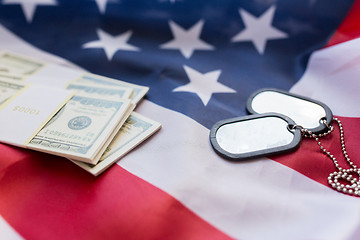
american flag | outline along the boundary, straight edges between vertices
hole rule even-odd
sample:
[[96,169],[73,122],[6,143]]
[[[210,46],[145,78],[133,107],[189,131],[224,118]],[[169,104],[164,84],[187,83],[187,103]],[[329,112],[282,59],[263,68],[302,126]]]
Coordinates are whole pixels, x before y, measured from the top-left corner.
[[[137,106],[136,111],[161,123],[161,131],[128,154],[100,176],[94,177],[65,159],[1,144],[0,149],[0,239],[293,239],[358,239],[360,235],[359,199],[333,190],[327,183],[328,174],[336,170],[332,161],[321,152],[313,140],[305,139],[296,152],[274,157],[236,163],[225,161],[214,153],[209,142],[209,130],[213,124],[222,119],[246,115],[245,102],[252,92],[265,87],[287,90],[324,102],[343,123],[348,154],[359,166],[359,117],[360,87],[358,78],[360,53],[359,26],[360,1],[336,0],[251,1],[127,0],[1,0],[0,5],[0,48],[10,50],[35,58],[150,87],[147,97]],[[341,158],[340,131],[336,131],[322,143],[339,159],[340,164],[346,166],[345,160]]]

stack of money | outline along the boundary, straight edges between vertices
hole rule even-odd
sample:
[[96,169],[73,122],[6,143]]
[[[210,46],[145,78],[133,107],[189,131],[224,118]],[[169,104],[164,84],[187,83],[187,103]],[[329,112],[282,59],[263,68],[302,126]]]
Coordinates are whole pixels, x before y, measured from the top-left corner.
[[[35,86],[42,86],[43,91],[54,91],[49,89],[63,89],[66,100],[61,105],[57,104],[54,112],[26,142],[23,147],[65,157],[95,176],[100,174],[123,156],[161,128],[161,124],[132,111],[150,88],[93,74],[54,64],[47,64],[40,60],[28,57],[15,53],[3,51],[0,55],[0,115],[15,112],[34,116],[39,114],[40,110],[16,103],[21,94],[25,100],[25,92],[32,98],[38,98],[36,92],[40,88]],[[44,99],[39,98],[41,104],[51,105],[52,99]],[[16,141],[8,141],[5,136],[0,141],[16,145]],[[28,90],[29,86],[33,87],[32,91]]]

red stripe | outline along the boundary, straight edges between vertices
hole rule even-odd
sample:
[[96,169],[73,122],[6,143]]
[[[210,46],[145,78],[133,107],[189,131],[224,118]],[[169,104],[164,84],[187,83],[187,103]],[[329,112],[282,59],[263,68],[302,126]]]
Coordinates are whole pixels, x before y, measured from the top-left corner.
[[354,39],[360,37],[360,0],[355,0],[352,7],[344,20],[327,44],[327,46],[331,46],[340,43]]
[[[274,157],[272,159],[301,173],[310,178],[318,182],[328,186],[327,178],[330,173],[336,171],[336,169],[332,161],[322,153],[314,140],[310,139],[306,139],[302,141],[301,146],[296,152],[284,155]],[[327,44],[326,47],[351,40],[360,37],[360,0],[355,0],[352,7],[344,20],[338,28]],[[348,153],[352,161],[360,167],[360,151],[357,150],[360,148],[359,138],[360,134],[360,118],[354,118],[338,117],[343,122],[346,147]],[[339,130],[337,129],[329,136],[321,140],[325,148],[329,150],[337,159],[339,163],[342,167],[349,167],[342,154],[340,142]]]
[[[328,186],[327,179],[329,174],[337,170],[334,165],[331,159],[324,154],[322,152],[314,139],[303,139],[299,149],[295,152],[274,157],[272,159],[299,172],[312,179],[327,186]],[[360,166],[360,144],[359,140],[360,132],[360,118],[354,118],[338,117],[341,121],[343,125],[346,149],[351,160],[358,166]],[[324,147],[334,155],[342,168],[350,168],[343,155],[341,148],[339,129],[336,123],[334,124],[335,128],[334,132],[320,140]]]
[[201,219],[175,199],[159,189],[124,170],[117,164],[96,179],[75,165],[64,159],[44,154],[16,148],[0,144],[0,214],[26,239],[182,239],[226,239],[230,238]]

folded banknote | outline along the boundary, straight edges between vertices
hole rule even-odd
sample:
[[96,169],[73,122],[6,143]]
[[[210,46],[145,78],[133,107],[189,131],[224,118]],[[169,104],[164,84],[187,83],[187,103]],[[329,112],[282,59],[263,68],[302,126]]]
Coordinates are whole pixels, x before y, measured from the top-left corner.
[[70,83],[75,82],[90,84],[98,84],[106,86],[117,86],[131,88],[133,92],[130,97],[133,103],[136,104],[145,96],[149,89],[149,87],[139,85],[90,73],[81,70],[75,69],[60,65],[46,63],[38,59],[34,59],[20,54],[7,51],[3,51],[0,55],[0,79],[12,78],[14,80],[20,80],[26,83],[33,83],[45,85],[49,85],[55,87],[63,88],[69,85]]
[[[73,91],[72,95],[62,95],[67,96],[67,100],[57,107],[55,112],[48,117],[24,144],[20,144],[24,138],[6,139],[0,137],[0,141],[68,158],[82,168],[94,175],[98,175],[104,171],[130,151],[161,128],[161,124],[132,111],[150,88],[90,73],[60,65],[46,63],[40,60],[7,51],[0,53],[0,118],[2,107],[9,113],[12,106],[19,113],[27,112],[32,114],[36,109],[21,104],[16,106],[7,105],[17,95],[26,90],[30,85],[33,92],[39,92],[36,86],[48,87]],[[41,99],[41,94],[36,94],[39,99],[38,104],[45,104],[52,99]],[[4,123],[9,119],[4,118]],[[22,99],[20,103],[27,101]],[[31,129],[25,135],[30,134]],[[56,104],[52,103],[54,109]],[[22,124],[21,119],[18,124]]]
[[137,113],[133,112],[121,128],[103,154],[97,164],[93,165],[73,160],[72,161],[76,164],[92,174],[96,176],[100,174],[121,158],[126,154],[137,146],[152,135],[161,128],[161,124],[157,122],[143,116]]

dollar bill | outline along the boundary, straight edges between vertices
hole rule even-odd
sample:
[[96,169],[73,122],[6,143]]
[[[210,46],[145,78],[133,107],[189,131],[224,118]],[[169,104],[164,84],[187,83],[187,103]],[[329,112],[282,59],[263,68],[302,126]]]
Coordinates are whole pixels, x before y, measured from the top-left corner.
[[53,154],[93,164],[97,163],[109,144],[132,111],[134,106],[129,99],[116,100],[105,98],[96,98],[90,95],[84,94],[78,94],[71,98],[64,106],[36,135],[27,145],[28,148]]
[[[150,136],[160,128],[160,124],[135,113],[128,117],[136,105],[145,95],[149,91],[148,87],[139,85],[76,70],[72,74],[68,73],[65,77],[57,76],[58,87],[68,86],[65,88],[76,90],[77,94],[46,124],[30,142],[27,146],[32,149],[66,157],[93,174],[98,175],[133,148]],[[54,70],[58,71],[65,66],[48,65],[41,61],[10,52],[0,53],[0,81],[8,82],[23,81],[47,84],[48,81],[41,81],[36,79],[46,79],[47,74]],[[6,89],[7,93],[0,95],[0,104],[17,92],[15,89]],[[132,103],[126,102],[123,98],[130,98]]]
[[[39,70],[39,69],[44,68],[42,71],[43,73],[49,66],[53,71],[55,66],[59,66],[59,69],[66,69],[66,67],[52,64],[51,66],[46,64],[40,60],[36,59],[29,58],[16,53],[8,52],[3,52],[0,56],[0,73],[6,73],[11,76],[20,80],[27,80],[29,75],[33,75],[31,80],[34,81],[34,78]],[[149,89],[149,87],[133,84],[123,81],[111,78],[105,77],[95,74],[83,72],[79,71],[79,74],[75,74],[77,79],[71,79],[68,77],[59,80],[64,81],[63,86],[71,82],[76,82],[88,84],[98,84],[108,86],[117,86],[129,88],[133,89],[133,93],[131,94],[130,98],[135,105],[145,96]],[[45,78],[42,74],[40,78]],[[80,74],[82,76],[78,78]]]
[[8,73],[9,72],[7,68],[4,66],[3,67],[0,63],[0,73]]
[[133,89],[125,87],[115,86],[101,85],[99,84],[71,83],[65,88],[71,90],[75,90],[83,93],[90,94],[95,97],[111,97],[115,99],[121,99],[125,98],[126,99],[130,98],[131,94],[133,93]]
[[0,106],[3,104],[10,98],[16,94],[22,89],[25,87],[25,84],[23,84],[19,82],[14,81],[4,80],[0,78]]
[[108,168],[126,154],[146,139],[148,138],[161,128],[161,124],[157,122],[147,118],[137,113],[133,112],[130,116],[126,121],[114,138],[101,157],[100,161],[95,165],[88,164],[83,162],[72,160],[71,161],[92,174],[96,176],[100,174]]
[[14,53],[8,52],[4,52],[0,54],[0,69],[2,69],[2,72],[19,75],[29,75],[33,74],[45,65],[45,64],[40,61],[23,56]]
[[13,74],[6,72],[1,72],[1,69],[0,72],[0,80],[3,80],[8,81],[6,80],[12,81],[16,81],[18,82],[23,80],[23,77],[21,75]]
[[132,98],[133,103],[137,104],[141,99],[145,96],[149,89],[149,87],[142,86],[125,82],[123,81],[113,79],[94,74],[88,73],[86,73],[78,79],[77,78],[76,82],[88,84],[94,83],[103,85],[112,86],[118,86],[125,87],[133,89],[133,93],[130,97],[131,100]]

